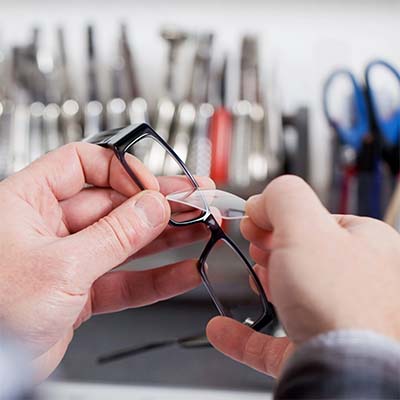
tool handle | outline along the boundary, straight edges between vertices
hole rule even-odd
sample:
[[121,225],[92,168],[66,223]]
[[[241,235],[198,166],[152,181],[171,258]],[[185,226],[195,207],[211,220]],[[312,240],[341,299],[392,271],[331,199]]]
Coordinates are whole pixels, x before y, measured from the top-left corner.
[[32,162],[38,158],[46,152],[44,145],[43,124],[43,116],[45,105],[39,102],[34,102],[36,103],[31,104],[30,108],[29,131],[30,129],[29,146],[29,161]]
[[[367,104],[363,89],[354,76],[349,70],[343,69],[339,69],[332,73],[325,82],[323,89],[323,108],[325,116],[328,122],[338,135],[342,143],[349,145],[359,152],[365,138],[370,130],[369,121],[369,116]],[[342,125],[331,113],[329,105],[329,94],[333,84],[340,77],[348,79],[353,88],[352,101],[354,120],[353,126],[349,127]]]
[[395,67],[383,60],[376,60],[369,63],[365,71],[365,79],[367,92],[371,105],[372,115],[379,130],[385,141],[389,146],[395,146],[398,144],[400,131],[400,109],[397,107],[389,117],[381,115],[377,99],[377,94],[374,90],[371,80],[371,72],[377,67],[384,67],[391,74],[395,77],[400,85],[400,74]]
[[43,123],[45,135],[45,141],[44,139],[45,147],[45,152],[53,150],[59,147],[64,144],[61,136],[60,127],[60,119],[61,111],[58,105],[54,103],[49,103],[45,108],[43,112]]
[[385,222],[395,228],[397,228],[397,222],[399,214],[400,208],[400,182],[399,177],[397,183],[397,184],[394,192],[391,198],[388,206],[386,210],[384,218],[384,222]]
[[[170,145],[183,162],[186,163],[190,144],[192,137],[192,132],[196,117],[196,108],[192,103],[185,101],[178,106],[175,119],[176,121],[175,129],[174,129],[170,138]],[[175,175],[179,174],[181,170],[177,163],[170,157],[165,160],[164,171],[164,175]]]
[[339,210],[339,214],[347,214],[351,213],[351,208],[352,210],[351,203],[352,203],[351,198],[354,193],[354,189],[351,187],[355,184],[356,176],[356,168],[353,166],[347,166],[344,171],[343,178],[341,185],[340,199]]
[[250,148],[251,122],[250,114],[251,110],[251,103],[246,100],[242,100],[234,105],[232,119],[232,143],[229,167],[229,183],[235,186],[243,188],[247,187],[251,182],[249,167]]
[[210,176],[211,158],[211,144],[209,136],[209,130],[210,122],[214,113],[214,109],[212,105],[208,103],[204,103],[199,106],[197,110],[193,133],[190,144],[187,160],[188,169],[195,175],[200,176]]
[[210,126],[211,156],[211,177],[215,182],[217,184],[221,184],[223,185],[228,183],[229,175],[229,162],[231,150],[232,134],[232,114],[225,108],[221,107],[215,110]]

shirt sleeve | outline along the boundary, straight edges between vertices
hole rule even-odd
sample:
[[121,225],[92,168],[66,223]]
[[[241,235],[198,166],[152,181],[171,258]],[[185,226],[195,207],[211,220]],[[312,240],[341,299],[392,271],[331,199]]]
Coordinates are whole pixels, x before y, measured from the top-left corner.
[[299,347],[287,363],[275,391],[275,400],[286,399],[400,399],[400,344],[384,336],[368,331],[343,330],[330,332],[317,336]]

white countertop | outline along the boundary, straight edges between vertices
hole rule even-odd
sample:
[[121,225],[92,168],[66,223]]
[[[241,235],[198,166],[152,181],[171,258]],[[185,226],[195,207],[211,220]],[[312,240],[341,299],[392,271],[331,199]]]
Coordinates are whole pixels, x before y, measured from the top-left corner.
[[136,386],[126,386],[122,385],[75,383],[53,382],[43,383],[39,388],[39,398],[43,400],[90,400],[88,399],[105,400],[113,399],[120,400],[131,399],[140,400],[165,400],[169,399],[180,400],[260,400],[272,400],[272,394],[264,392],[245,392],[235,391],[205,390],[182,388],[158,387]]

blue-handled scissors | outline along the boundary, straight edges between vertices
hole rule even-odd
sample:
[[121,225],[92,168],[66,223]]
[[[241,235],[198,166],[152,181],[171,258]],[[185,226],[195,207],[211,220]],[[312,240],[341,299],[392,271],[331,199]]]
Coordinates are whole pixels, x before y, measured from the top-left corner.
[[399,153],[400,133],[400,103],[393,109],[389,115],[382,115],[379,105],[378,100],[379,93],[374,89],[372,81],[372,74],[376,68],[383,68],[393,76],[397,80],[399,90],[400,92],[400,74],[397,69],[387,62],[382,60],[374,60],[368,64],[365,70],[365,75],[366,89],[370,105],[372,117],[380,136],[382,148],[382,155],[385,161],[388,165],[393,175],[397,175],[399,173],[400,163]]
[[377,96],[372,86],[371,77],[373,70],[377,67],[384,67],[397,79],[400,85],[400,75],[396,68],[395,68],[390,64],[382,60],[375,60],[368,64],[365,70],[365,78],[367,93],[370,100],[372,114],[380,134],[385,141],[385,143],[391,146],[397,146],[399,142],[400,130],[400,109],[399,107],[394,110],[391,115],[387,116],[381,115],[378,104]]
[[[338,212],[345,214],[349,212],[351,200],[351,193],[357,193],[357,212],[361,215],[380,218],[382,213],[380,197],[381,187],[381,177],[379,169],[379,156],[376,151],[376,139],[372,133],[367,99],[362,86],[357,80],[351,71],[344,69],[340,69],[333,72],[326,81],[323,90],[323,106],[325,115],[329,123],[338,135],[340,145],[343,153],[350,148],[355,153],[353,158],[345,162],[343,177],[341,181],[341,189],[339,206]],[[350,81],[352,86],[351,103],[351,124],[345,124],[333,116],[329,108],[329,95],[335,80],[345,78]],[[355,186],[357,189],[350,189]]]
[[[328,78],[325,83],[323,91],[323,105],[325,115],[329,123],[336,131],[342,143],[351,146],[356,152],[360,151],[365,137],[371,131],[370,127],[367,102],[362,88],[351,71],[344,69],[340,69],[333,72]],[[341,123],[331,115],[328,104],[329,92],[336,79],[342,78],[340,77],[348,77],[353,87],[352,110],[352,126],[348,127],[341,125]]]

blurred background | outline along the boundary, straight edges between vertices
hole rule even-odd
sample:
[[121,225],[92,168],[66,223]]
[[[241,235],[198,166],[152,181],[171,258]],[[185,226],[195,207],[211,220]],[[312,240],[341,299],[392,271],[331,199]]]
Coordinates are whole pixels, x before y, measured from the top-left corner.
[[[21,168],[42,154],[65,143],[78,140],[102,130],[147,121],[172,145],[194,173],[210,175],[219,186],[245,198],[259,191],[273,178],[283,173],[294,173],[308,180],[332,212],[353,213],[384,219],[397,228],[400,197],[397,182],[399,163],[400,99],[400,54],[398,47],[400,3],[394,0],[271,0],[267,1],[209,0],[197,1],[75,0],[2,1],[0,36],[0,175],[4,177]],[[225,390],[244,390],[253,395],[272,389],[272,382],[258,373],[236,364],[211,349],[163,349],[104,366],[95,363],[98,356],[113,349],[199,333],[215,311],[205,292],[200,289],[191,294],[143,309],[96,317],[79,329],[69,352],[54,379],[58,381],[201,388]],[[166,166],[153,167],[155,173],[164,173]],[[156,265],[160,258],[152,258],[147,265]],[[145,268],[139,263],[124,268]]]

